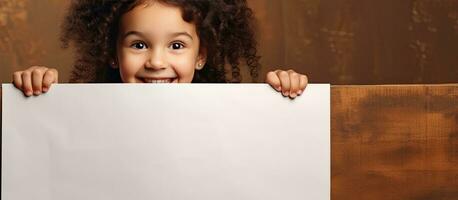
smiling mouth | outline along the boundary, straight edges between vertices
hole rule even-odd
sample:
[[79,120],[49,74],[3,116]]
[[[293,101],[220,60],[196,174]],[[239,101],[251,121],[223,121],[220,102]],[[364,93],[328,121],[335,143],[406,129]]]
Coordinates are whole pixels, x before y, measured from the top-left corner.
[[146,83],[171,83],[176,79],[174,78],[169,78],[155,79],[147,78],[143,78],[143,81]]

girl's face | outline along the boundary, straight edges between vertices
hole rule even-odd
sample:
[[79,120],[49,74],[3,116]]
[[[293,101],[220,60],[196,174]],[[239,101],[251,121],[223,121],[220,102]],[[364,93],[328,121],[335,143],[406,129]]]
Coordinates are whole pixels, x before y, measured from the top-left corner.
[[121,18],[117,43],[117,63],[119,66],[122,80],[126,83],[190,83],[193,78],[195,70],[200,70],[204,66],[206,59],[206,52],[199,50],[199,46],[200,42],[197,34],[195,25],[187,22],[182,19],[182,14],[180,8],[157,2],[152,2],[147,5],[141,5],[124,14]]

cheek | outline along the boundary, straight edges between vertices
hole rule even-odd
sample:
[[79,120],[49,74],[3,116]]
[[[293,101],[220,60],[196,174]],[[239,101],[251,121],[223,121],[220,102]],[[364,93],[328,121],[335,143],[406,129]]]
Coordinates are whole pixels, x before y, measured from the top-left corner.
[[139,56],[128,55],[124,55],[119,57],[119,65],[121,76],[124,82],[131,82],[135,80],[135,74],[139,71],[142,66],[142,58]]
[[179,78],[179,82],[182,83],[191,83],[194,75],[195,69],[195,58],[194,58],[191,56],[188,57],[179,59],[174,59],[174,63],[172,65],[174,66],[175,70]]

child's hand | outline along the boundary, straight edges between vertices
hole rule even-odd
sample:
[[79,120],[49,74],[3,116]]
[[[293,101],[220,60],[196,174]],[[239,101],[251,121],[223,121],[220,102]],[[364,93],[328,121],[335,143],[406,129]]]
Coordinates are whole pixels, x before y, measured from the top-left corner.
[[308,79],[306,75],[299,74],[292,70],[285,71],[281,70],[277,70],[267,73],[266,78],[266,83],[270,84],[273,88],[279,92],[282,92],[283,96],[289,96],[290,98],[294,98],[302,94],[308,83]]
[[18,71],[14,72],[13,77],[13,84],[27,96],[38,95],[47,92],[53,83],[58,83],[58,71],[53,68],[49,68],[41,66],[33,66],[23,71]]

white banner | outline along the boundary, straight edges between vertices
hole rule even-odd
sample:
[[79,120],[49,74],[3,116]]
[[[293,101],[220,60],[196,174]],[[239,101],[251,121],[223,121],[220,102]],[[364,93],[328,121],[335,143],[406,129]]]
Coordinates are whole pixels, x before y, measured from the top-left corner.
[[10,84],[3,84],[2,171],[1,196],[3,200],[178,200],[330,200],[330,86],[326,84],[310,84],[301,96],[293,100],[284,97],[265,84],[54,84],[49,92],[41,96],[27,98]]

